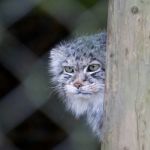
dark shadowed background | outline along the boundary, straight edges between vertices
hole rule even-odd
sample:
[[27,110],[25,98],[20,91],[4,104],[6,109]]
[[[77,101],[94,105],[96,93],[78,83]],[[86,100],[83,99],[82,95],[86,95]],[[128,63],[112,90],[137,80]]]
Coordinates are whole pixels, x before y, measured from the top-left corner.
[[106,29],[107,13],[107,4],[106,0],[1,0],[0,3],[0,150],[98,150],[99,148],[98,142],[87,125],[85,124],[84,120],[76,120],[70,113],[66,112],[64,106],[58,98],[49,82],[48,65],[48,55],[50,49],[61,41],[64,40],[70,36],[76,35],[89,34],[97,32]]

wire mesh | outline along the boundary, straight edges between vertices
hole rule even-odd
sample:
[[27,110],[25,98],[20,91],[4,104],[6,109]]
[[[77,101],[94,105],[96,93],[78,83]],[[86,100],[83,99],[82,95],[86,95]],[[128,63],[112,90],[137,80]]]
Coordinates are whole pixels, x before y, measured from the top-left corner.
[[99,149],[98,143],[87,126],[85,125],[84,120],[75,120],[73,116],[66,111],[63,105],[59,100],[53,91],[49,82],[48,67],[48,55],[51,48],[62,40],[71,35],[89,33],[93,33],[106,28],[107,12],[107,2],[104,0],[43,0],[1,0],[0,3],[0,150],[51,150],[94,150]]

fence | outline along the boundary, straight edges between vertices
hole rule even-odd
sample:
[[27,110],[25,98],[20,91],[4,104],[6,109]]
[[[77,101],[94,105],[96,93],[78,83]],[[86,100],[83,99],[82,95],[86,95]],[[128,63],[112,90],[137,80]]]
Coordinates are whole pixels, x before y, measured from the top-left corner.
[[93,138],[90,132],[83,122],[82,120],[78,121],[65,111],[63,106],[61,103],[51,91],[51,86],[49,83],[49,77],[47,69],[48,67],[48,57],[49,49],[51,48],[61,40],[68,36],[77,34],[78,33],[92,33],[102,29],[106,28],[107,10],[107,3],[103,0],[100,1],[96,0],[91,1],[89,0],[42,0],[44,1],[36,0],[1,0],[0,5],[0,84],[0,150],[38,150],[42,149],[49,150],[51,149],[56,150],[72,150],[79,149],[93,150],[98,148],[97,144]]

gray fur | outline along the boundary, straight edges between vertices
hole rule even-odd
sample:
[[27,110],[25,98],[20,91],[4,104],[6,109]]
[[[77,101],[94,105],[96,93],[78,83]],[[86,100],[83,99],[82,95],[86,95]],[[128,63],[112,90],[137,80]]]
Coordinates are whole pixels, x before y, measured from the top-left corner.
[[[104,94],[105,78],[106,44],[106,32],[102,32],[97,34],[88,36],[84,36],[80,37],[74,39],[63,43],[57,46],[51,50],[50,56],[49,71],[53,74],[52,80],[56,87],[55,87],[62,99],[65,104],[67,109],[71,111],[77,118],[83,115],[85,115],[87,119],[88,124],[92,127],[92,129],[96,135],[100,138],[101,136],[101,131],[103,111],[103,100]],[[96,62],[100,63],[101,67],[100,67],[99,71],[90,74],[86,69],[90,63]],[[78,95],[77,91],[80,91],[73,86],[77,79],[83,82],[83,86],[79,89],[84,93]],[[73,66],[75,71],[72,75],[64,72],[64,65]]]

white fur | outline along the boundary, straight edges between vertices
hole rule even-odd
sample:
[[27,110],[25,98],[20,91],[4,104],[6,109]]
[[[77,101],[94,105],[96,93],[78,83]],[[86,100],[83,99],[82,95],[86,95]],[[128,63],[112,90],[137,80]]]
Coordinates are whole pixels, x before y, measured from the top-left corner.
[[[105,69],[106,47],[106,32],[101,33],[89,36],[85,36],[69,41],[54,48],[51,52],[50,58],[49,71],[53,74],[52,80],[56,86],[56,90],[60,93],[59,94],[64,96],[62,101],[66,104],[66,108],[70,110],[77,118],[83,115],[87,116],[87,121],[96,135],[100,138],[101,134],[100,126],[102,122],[103,110],[104,87],[105,75]],[[94,75],[93,71],[89,73],[87,70],[88,66],[91,62],[95,63],[99,63],[101,67],[97,70],[97,74]],[[71,74],[67,75],[63,70],[64,70],[63,66],[64,64],[69,66],[73,66],[75,68],[75,72]],[[77,81],[81,81],[83,85],[78,90],[73,84]]]

